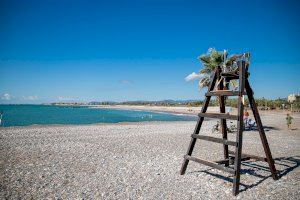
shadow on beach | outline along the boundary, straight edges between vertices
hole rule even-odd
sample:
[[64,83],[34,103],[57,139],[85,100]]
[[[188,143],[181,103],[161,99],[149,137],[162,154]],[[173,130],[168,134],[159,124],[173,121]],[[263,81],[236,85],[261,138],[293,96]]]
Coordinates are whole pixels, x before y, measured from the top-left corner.
[[[249,160],[251,161],[243,161],[241,166],[245,168],[246,169],[241,169],[241,175],[248,175],[253,176],[258,179],[255,183],[251,184],[246,184],[241,182],[240,185],[241,185],[240,192],[245,191],[249,189],[257,186],[269,178],[272,178],[272,176],[268,166],[267,162],[259,162],[253,161]],[[277,169],[278,179],[282,178],[300,166],[300,156],[292,156],[290,157],[282,157],[276,158],[274,159],[275,163],[275,165]],[[203,172],[219,179],[221,179],[228,182],[233,183],[233,177],[231,176],[225,176],[221,174],[215,174],[217,173],[211,171],[212,169],[211,167],[210,169],[191,172],[188,173],[196,173]],[[279,171],[278,169],[279,167],[280,169]],[[267,174],[269,175],[264,175]]]
[[265,131],[276,130],[281,130],[279,128],[271,126],[263,126],[263,127]]

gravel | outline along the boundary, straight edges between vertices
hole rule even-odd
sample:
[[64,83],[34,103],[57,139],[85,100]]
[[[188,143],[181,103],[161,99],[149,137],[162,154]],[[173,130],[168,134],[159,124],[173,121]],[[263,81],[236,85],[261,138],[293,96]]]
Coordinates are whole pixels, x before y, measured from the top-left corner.
[[[179,175],[179,171],[190,140],[190,135],[193,131],[196,122],[154,122],[73,126],[62,126],[58,125],[0,128],[0,199],[219,199],[299,199],[300,173],[299,167],[300,161],[300,130],[286,131],[283,122],[275,117],[264,116],[263,120],[269,127],[267,135],[273,156],[276,160],[276,166],[281,178],[275,182],[271,177],[266,163],[255,161],[244,162],[242,166],[241,185],[241,193],[236,197],[232,197],[232,175],[190,161],[186,175]],[[211,160],[222,159],[222,145],[198,140],[193,156]],[[264,156],[263,149],[257,132],[244,132],[243,152]],[[205,121],[201,133],[205,135],[211,135],[211,128],[215,121]],[[230,139],[235,139],[235,134],[230,134]],[[299,117],[294,120],[299,124]]]

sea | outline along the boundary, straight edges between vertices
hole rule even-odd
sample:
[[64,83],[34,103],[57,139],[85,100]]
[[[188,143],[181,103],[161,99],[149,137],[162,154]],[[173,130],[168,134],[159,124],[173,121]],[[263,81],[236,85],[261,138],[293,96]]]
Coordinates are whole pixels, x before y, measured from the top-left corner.
[[70,124],[74,125],[85,124],[108,123],[133,122],[158,121],[194,121],[196,118],[193,116],[172,114],[168,113],[164,113],[141,111],[126,110],[108,109],[98,109],[86,106],[65,106],[43,105],[0,105],[0,111],[2,114],[2,121],[1,126],[7,127],[14,126],[44,125],[61,124]]

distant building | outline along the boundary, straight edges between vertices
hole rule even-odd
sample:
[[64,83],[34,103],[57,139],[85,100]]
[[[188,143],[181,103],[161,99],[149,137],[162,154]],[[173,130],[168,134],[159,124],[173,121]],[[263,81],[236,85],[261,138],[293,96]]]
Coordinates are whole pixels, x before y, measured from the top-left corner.
[[300,94],[290,94],[288,97],[288,102],[292,103],[296,101],[300,101]]

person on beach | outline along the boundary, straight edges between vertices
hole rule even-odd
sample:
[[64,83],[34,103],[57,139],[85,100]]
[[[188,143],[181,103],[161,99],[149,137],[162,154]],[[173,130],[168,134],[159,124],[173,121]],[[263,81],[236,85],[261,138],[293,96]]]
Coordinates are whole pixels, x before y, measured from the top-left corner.
[[288,113],[286,118],[287,124],[288,131],[289,130],[291,130],[291,126],[293,117],[289,114]]
[[243,118],[244,120],[245,125],[247,126],[249,121],[248,122],[249,118],[248,120],[249,116],[249,112],[246,110],[245,110]]

